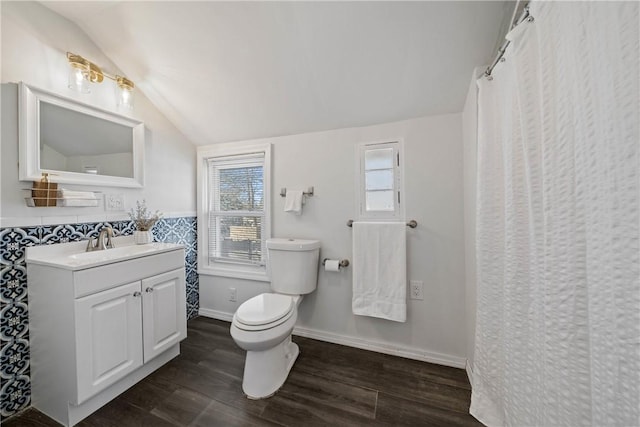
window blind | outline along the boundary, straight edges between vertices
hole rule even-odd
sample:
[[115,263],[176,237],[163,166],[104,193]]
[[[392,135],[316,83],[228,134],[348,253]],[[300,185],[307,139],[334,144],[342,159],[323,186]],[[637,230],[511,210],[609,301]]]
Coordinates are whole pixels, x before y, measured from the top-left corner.
[[208,238],[209,244],[209,264],[216,262],[228,262],[259,265],[264,265],[265,244],[262,234],[263,224],[265,216],[264,205],[264,153],[251,154],[212,158],[208,160],[209,198]]

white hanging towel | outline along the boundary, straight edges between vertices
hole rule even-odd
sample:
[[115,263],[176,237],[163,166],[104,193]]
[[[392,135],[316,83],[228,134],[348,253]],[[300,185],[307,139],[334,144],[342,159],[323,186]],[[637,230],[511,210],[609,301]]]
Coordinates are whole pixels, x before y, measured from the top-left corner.
[[287,190],[286,193],[284,209],[285,212],[291,212],[297,215],[301,215],[302,210],[303,196],[303,190]]
[[354,314],[359,315],[377,317],[400,322],[406,322],[406,224],[398,222],[353,222],[353,295],[352,306]]

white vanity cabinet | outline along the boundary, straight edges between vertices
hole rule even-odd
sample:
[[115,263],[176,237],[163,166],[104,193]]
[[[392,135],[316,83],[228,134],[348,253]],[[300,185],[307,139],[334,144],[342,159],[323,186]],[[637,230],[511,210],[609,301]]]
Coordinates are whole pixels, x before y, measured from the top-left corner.
[[76,300],[75,305],[77,370],[77,396],[73,403],[80,404],[141,366],[143,362],[143,350],[142,307],[140,299],[140,281],[93,294]]
[[[32,387],[32,406],[65,425],[74,425],[168,361],[179,354],[179,344],[186,336],[186,303],[184,253],[182,246],[158,243],[135,246],[121,246],[101,252],[77,253],[78,244],[69,244],[29,248],[27,255]],[[53,254],[45,253],[48,248]]]
[[75,403],[79,404],[91,397],[179,342],[186,337],[186,313],[184,268],[173,271],[89,295],[75,300],[75,306],[78,370],[78,399]]
[[186,337],[186,309],[184,268],[142,280],[143,323],[144,327],[143,342],[144,364]]

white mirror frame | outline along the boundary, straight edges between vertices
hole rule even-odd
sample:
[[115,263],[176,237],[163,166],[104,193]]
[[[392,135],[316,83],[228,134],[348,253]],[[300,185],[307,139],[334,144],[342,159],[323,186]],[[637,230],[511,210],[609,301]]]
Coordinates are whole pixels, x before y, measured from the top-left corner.
[[[145,134],[143,122],[67,98],[26,84],[21,81],[19,91],[19,181],[39,181],[44,173],[51,173],[51,181],[56,183],[86,185],[139,188],[144,186],[144,156]],[[43,169],[40,168],[40,102],[44,102],[111,122],[130,127],[133,134],[133,178],[90,174]]]

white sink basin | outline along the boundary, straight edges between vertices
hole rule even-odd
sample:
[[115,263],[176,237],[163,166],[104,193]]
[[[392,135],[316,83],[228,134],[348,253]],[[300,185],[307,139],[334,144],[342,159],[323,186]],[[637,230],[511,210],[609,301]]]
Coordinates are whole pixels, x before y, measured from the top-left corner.
[[87,241],[52,245],[31,247],[27,251],[27,263],[31,263],[58,267],[71,270],[77,270],[151,255],[183,248],[183,245],[168,243],[153,243],[141,245],[135,245],[131,237],[119,237],[113,239],[115,248],[90,252],[86,252]]
[[121,247],[117,247],[109,249],[75,254],[69,255],[68,257],[71,261],[84,262],[89,262],[101,260],[110,260],[137,255],[145,253],[154,252],[157,248],[152,244],[147,244],[143,245],[134,245]]

